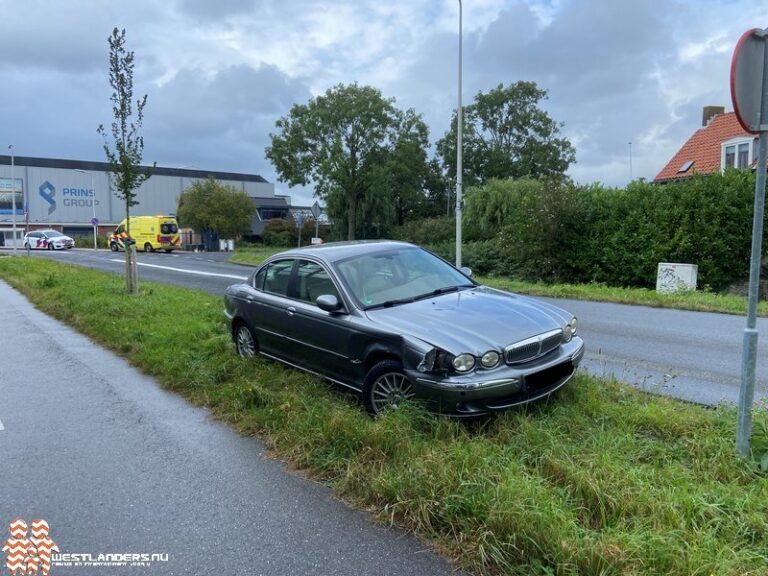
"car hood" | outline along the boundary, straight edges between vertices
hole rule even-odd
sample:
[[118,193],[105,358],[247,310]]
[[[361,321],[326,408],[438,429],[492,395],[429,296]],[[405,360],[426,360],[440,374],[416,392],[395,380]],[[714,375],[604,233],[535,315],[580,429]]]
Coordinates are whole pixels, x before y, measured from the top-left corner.
[[570,313],[542,301],[482,286],[387,308],[375,309],[366,311],[368,318],[388,330],[415,337],[454,354],[468,352],[478,356],[489,350],[500,350],[513,343],[563,326],[573,317]]

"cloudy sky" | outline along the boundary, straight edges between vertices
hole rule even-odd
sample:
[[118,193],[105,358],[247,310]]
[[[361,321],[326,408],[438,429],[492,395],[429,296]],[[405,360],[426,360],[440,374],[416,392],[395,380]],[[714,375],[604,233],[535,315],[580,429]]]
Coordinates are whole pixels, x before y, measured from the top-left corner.
[[[103,161],[104,157],[96,126],[111,123],[107,62],[107,38],[114,26],[127,29],[128,47],[136,53],[135,92],[148,95],[145,123],[145,160],[165,166],[257,173],[276,183],[278,193],[294,194],[294,203],[311,203],[311,190],[292,190],[280,182],[263,153],[276,119],[287,113],[293,103],[302,103],[336,84],[356,82],[376,86],[402,108],[413,108],[426,119],[433,143],[445,133],[457,96],[458,0],[111,0],[0,0],[0,95],[0,131],[3,151],[12,142],[18,155]],[[577,163],[569,172],[576,181],[623,185],[630,179],[630,147],[633,177],[652,178],[700,124],[703,105],[731,105],[727,81],[731,54],[740,34],[750,28],[768,26],[768,4],[759,0],[464,0],[464,102],[469,102],[478,91],[521,80],[533,80],[550,93],[544,106],[577,148]]]

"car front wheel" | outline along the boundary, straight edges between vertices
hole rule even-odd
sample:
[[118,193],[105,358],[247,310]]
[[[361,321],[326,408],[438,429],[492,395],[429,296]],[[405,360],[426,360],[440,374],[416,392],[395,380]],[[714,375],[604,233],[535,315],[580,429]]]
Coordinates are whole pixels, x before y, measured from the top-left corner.
[[110,247],[111,251],[116,252],[119,250],[118,246],[115,242],[111,242],[110,245]]
[[411,399],[415,396],[412,384],[403,371],[401,362],[393,360],[383,360],[374,365],[367,374],[362,390],[363,402],[367,411],[373,416],[388,408],[395,408],[405,401]]
[[250,328],[244,323],[240,322],[235,329],[235,343],[239,356],[246,358],[251,358],[257,355],[258,347],[256,339]]
[[54,243],[50,242],[48,244],[48,250],[53,250],[55,249],[53,244]]

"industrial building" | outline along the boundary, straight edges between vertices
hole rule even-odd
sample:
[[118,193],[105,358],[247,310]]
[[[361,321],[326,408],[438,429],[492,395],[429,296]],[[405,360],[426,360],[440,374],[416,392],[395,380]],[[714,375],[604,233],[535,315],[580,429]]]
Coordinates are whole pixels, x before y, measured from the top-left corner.
[[[12,159],[9,155],[0,155],[0,244],[13,245],[13,203],[16,203],[17,246],[21,247],[25,229],[55,228],[70,236],[86,236],[93,233],[93,221],[97,222],[99,234],[108,234],[125,216],[125,202],[118,198],[110,180],[107,163],[17,156]],[[259,206],[260,202],[268,203],[275,198],[274,185],[259,175],[158,166],[154,168],[153,174],[137,191],[138,205],[131,208],[131,215],[175,214],[181,193],[195,182],[211,177],[223,184],[230,185],[248,194]],[[290,201],[282,200],[289,205]]]

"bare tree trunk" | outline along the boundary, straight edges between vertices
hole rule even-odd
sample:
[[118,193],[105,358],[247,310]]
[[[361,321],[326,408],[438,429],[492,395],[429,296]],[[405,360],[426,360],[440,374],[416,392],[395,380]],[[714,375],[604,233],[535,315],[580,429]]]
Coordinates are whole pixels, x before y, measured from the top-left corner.
[[136,260],[136,249],[135,244],[132,244],[125,249],[125,266],[126,288],[127,293],[130,294],[135,295],[139,293],[138,279],[138,274]]

